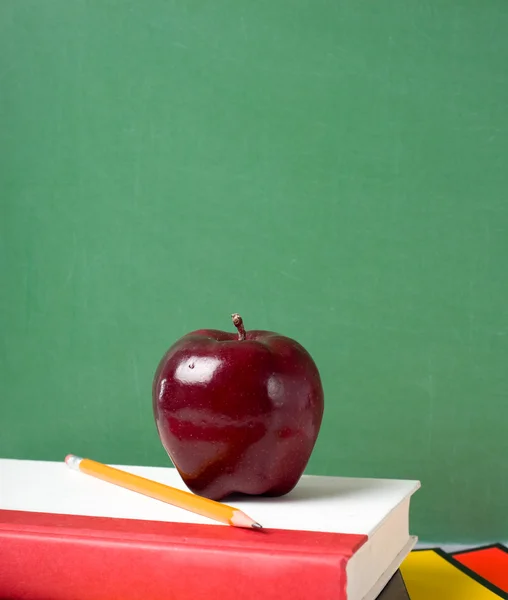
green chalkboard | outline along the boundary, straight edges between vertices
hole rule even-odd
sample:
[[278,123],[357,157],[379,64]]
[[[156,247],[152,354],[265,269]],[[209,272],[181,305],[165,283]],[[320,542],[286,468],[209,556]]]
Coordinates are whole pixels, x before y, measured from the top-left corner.
[[321,370],[326,396],[326,419],[307,472],[319,474],[420,478],[424,486],[415,498],[413,530],[425,541],[507,539],[508,309],[508,4],[503,0],[385,0],[332,0],[179,2],[175,0],[1,0],[0,5],[0,332],[0,456],[60,460],[69,452],[124,464],[168,464],[153,425],[150,393],[153,372],[163,352],[179,336],[198,327],[230,328],[230,312],[241,311],[248,327],[274,329],[299,340],[312,353]]

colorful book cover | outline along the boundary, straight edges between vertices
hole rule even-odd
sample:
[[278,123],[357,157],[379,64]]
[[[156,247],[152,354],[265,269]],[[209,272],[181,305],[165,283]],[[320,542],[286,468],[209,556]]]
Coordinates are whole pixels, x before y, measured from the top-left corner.
[[508,599],[508,595],[505,591],[467,567],[450,555],[439,549],[413,551],[402,564],[400,569],[411,600],[489,600]]

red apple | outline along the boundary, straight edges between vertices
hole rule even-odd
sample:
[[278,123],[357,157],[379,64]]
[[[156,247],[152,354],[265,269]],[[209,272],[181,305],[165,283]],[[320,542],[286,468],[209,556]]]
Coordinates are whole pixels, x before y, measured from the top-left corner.
[[235,313],[232,317],[238,333],[215,330],[198,330],[183,336],[164,355],[155,374],[153,384],[153,409],[159,436],[164,447],[188,488],[199,495],[218,500],[234,493],[277,496],[286,494],[297,484],[308,462],[320,429],[324,407],[323,391],[318,369],[308,352],[296,340],[268,331],[245,331],[241,317]]

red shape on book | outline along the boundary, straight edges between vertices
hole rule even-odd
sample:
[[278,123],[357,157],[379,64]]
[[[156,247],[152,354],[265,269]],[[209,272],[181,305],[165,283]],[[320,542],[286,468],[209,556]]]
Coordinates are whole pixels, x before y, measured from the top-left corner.
[[89,600],[110,600],[115,597],[124,600],[195,600],[220,598],[224,600],[308,600],[346,600],[346,567],[349,560],[368,538],[364,535],[270,529],[254,531],[219,525],[202,525],[0,510],[0,596],[12,599],[41,599],[64,600],[82,598]]
[[491,583],[505,592],[508,592],[508,549],[500,545],[475,549],[454,554],[453,558]]

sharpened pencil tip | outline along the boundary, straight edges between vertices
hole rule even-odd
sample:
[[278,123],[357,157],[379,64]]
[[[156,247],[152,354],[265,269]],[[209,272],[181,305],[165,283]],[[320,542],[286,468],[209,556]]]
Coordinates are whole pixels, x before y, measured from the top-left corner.
[[234,509],[231,518],[230,516],[229,524],[238,527],[242,527],[251,529],[262,529],[262,526],[244,513],[238,509]]

